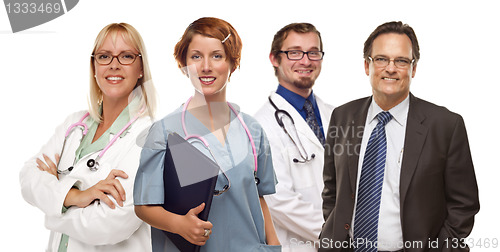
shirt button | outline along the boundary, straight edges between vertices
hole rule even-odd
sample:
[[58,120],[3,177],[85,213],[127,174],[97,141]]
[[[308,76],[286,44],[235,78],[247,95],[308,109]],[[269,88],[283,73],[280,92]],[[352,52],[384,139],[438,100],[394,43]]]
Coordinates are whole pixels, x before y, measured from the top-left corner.
[[350,225],[349,224],[345,224],[344,227],[347,231],[350,227]]

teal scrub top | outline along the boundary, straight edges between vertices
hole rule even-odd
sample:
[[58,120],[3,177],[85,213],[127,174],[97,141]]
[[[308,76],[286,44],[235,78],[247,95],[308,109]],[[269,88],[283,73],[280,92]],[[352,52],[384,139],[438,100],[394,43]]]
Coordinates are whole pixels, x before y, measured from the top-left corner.
[[[217,139],[201,122],[186,110],[186,127],[188,134],[197,134],[203,136],[207,141],[217,161],[228,177],[232,184],[228,191],[219,196],[214,196],[208,220],[213,224],[212,234],[206,244],[200,248],[202,252],[211,251],[281,251],[281,246],[272,246],[265,244],[264,220],[259,200],[259,196],[275,193],[275,186],[277,182],[272,163],[270,147],[264,131],[258,122],[250,116],[242,113],[240,114],[249,129],[255,144],[258,157],[258,164],[257,177],[261,180],[257,186],[254,177],[254,157],[249,139],[241,123],[231,111],[231,119],[224,147]],[[160,205],[164,203],[163,170],[167,137],[169,133],[175,132],[185,138],[181,123],[182,106],[158,122],[155,122],[151,128],[141,155],[140,166],[136,177],[134,189],[134,205]],[[161,230],[152,228],[152,239],[153,251],[179,251]],[[188,140],[196,147],[208,157],[212,158],[208,151],[198,140]],[[224,176],[220,173],[219,174],[215,190],[221,190],[227,182]]]

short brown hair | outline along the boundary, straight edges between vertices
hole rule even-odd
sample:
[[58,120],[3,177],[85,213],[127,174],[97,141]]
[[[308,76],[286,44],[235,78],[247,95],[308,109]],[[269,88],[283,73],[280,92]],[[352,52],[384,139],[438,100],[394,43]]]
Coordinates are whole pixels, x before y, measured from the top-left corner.
[[242,46],[242,42],[238,34],[232,25],[224,20],[212,17],[204,17],[195,21],[188,26],[179,42],[175,45],[174,56],[180,69],[186,67],[186,62],[187,50],[194,35],[199,34],[207,37],[214,38],[224,41],[223,46],[228,59],[231,65],[231,73],[233,73],[240,65]]
[[[313,32],[317,34],[319,38],[320,44],[320,50],[323,51],[323,45],[320,33],[315,27],[315,26],[309,23],[292,23],[287,25],[279,30],[274,36],[272,43],[271,50],[270,54],[271,52],[280,64],[281,62],[281,56],[280,51],[285,39],[287,38],[288,34],[292,31],[299,33],[306,33]],[[276,77],[277,75],[278,68],[274,66],[275,73]]]
[[416,35],[414,31],[408,24],[404,24],[400,21],[396,22],[397,21],[391,21],[393,22],[388,22],[381,25],[376,28],[370,35],[364,43],[363,56],[367,61],[369,56],[371,56],[373,41],[380,35],[390,33],[403,34],[407,35],[410,40],[412,44],[412,56],[416,63],[420,59],[420,55],[418,41]]

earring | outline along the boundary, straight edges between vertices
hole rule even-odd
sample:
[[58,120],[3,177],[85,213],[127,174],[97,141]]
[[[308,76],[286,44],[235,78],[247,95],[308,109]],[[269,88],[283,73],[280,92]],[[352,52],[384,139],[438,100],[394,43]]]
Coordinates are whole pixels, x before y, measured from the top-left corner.
[[144,76],[141,74],[140,73],[139,78],[142,78]]

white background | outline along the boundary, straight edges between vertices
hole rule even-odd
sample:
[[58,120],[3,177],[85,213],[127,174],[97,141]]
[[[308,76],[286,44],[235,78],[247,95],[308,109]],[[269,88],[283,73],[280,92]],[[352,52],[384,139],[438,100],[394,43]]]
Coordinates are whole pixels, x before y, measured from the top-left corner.
[[[0,134],[1,146],[2,174],[0,183],[2,236],[0,245],[16,251],[41,251],[45,249],[49,233],[44,227],[42,212],[24,201],[20,193],[19,172],[25,161],[34,155],[69,113],[87,108],[90,54],[96,34],[106,25],[112,22],[127,22],[136,27],[142,35],[147,46],[154,83],[159,93],[159,119],[176,108],[193,92],[191,85],[178,69],[172,55],[174,46],[190,23],[200,17],[211,16],[224,19],[235,27],[244,42],[241,69],[234,73],[228,86],[228,100],[237,103],[246,113],[253,114],[266,101],[267,95],[278,87],[268,55],[274,33],[290,22],[311,22],[322,34],[325,54],[323,70],[313,90],[326,101],[337,106],[354,99],[371,95],[371,89],[363,67],[362,50],[364,41],[377,26],[387,21],[400,20],[411,25],[415,30],[420,43],[421,57],[411,88],[414,95],[443,106],[462,115],[466,123],[479,187],[481,207],[470,238],[484,246],[485,238],[499,238],[499,166],[495,159],[500,151],[496,143],[500,142],[498,112],[500,25],[499,8],[495,1],[423,1],[242,1],[147,1],[113,0],[97,1],[83,0],[72,10],[63,16],[47,23],[20,33],[12,34],[5,9],[0,8],[0,70],[2,74],[0,107],[2,111]],[[487,249],[475,247],[471,251],[498,251],[491,248]]]

